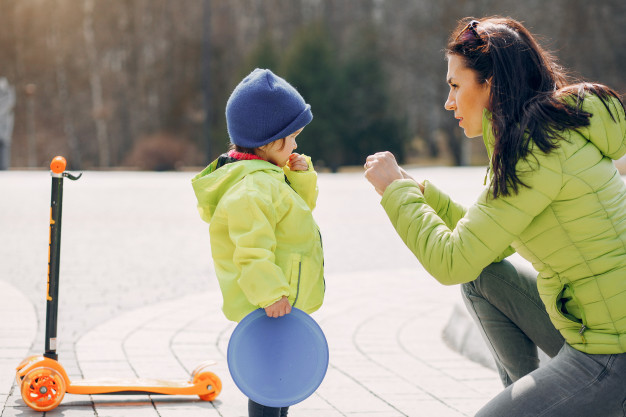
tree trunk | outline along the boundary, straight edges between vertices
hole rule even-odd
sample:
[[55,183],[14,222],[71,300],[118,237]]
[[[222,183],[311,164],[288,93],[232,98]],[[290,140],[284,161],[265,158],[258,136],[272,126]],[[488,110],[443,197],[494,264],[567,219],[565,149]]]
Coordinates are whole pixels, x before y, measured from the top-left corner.
[[53,48],[56,52],[54,53],[56,78],[57,82],[57,92],[63,116],[63,124],[67,142],[69,148],[71,165],[75,169],[82,169],[82,158],[80,146],[75,130],[74,115],[70,107],[70,98],[64,59],[66,49],[61,46],[59,40],[59,17],[58,13],[59,5],[53,9],[55,10],[52,17],[52,32],[51,39]]
[[92,96],[92,115],[94,119],[96,127],[96,137],[98,146],[99,166],[104,167],[110,166],[110,152],[108,138],[106,117],[102,92],[102,86],[99,72],[97,48],[95,42],[93,18],[94,0],[84,0],[83,6],[84,14],[83,30],[90,74],[89,79]]

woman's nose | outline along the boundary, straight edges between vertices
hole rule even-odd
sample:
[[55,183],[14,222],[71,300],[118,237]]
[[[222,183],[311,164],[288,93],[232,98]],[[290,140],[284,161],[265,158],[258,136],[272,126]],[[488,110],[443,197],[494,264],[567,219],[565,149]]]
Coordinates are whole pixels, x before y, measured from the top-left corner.
[[447,110],[451,111],[455,109],[455,102],[452,98],[451,95],[449,95],[444,105],[444,108]]

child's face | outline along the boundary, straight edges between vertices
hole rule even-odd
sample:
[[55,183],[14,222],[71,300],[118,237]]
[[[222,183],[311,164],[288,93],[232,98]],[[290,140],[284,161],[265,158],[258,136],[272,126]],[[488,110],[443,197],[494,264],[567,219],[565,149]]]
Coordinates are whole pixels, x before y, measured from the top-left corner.
[[296,138],[301,132],[304,129],[300,129],[285,138],[284,146],[282,146],[283,140],[277,140],[270,143],[261,148],[265,154],[264,157],[269,161],[280,167],[284,167],[287,163],[289,157],[297,147]]

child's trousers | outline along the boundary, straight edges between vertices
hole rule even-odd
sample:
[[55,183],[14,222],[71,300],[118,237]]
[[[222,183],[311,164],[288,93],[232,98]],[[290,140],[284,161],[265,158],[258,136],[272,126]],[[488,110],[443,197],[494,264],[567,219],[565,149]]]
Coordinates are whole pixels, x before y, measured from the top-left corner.
[[[535,271],[513,265],[507,261],[488,265],[476,280],[462,285],[462,294],[469,311],[478,326],[494,357],[503,384],[506,388],[479,411],[476,417],[569,417],[584,416],[621,417],[626,416],[626,354],[594,355],[581,352],[568,345],[553,325],[538,294]],[[540,367],[537,346],[553,359]]]
[[285,407],[279,408],[265,406],[257,403],[250,399],[249,398],[248,407],[248,411],[249,417],[287,417],[289,407]]

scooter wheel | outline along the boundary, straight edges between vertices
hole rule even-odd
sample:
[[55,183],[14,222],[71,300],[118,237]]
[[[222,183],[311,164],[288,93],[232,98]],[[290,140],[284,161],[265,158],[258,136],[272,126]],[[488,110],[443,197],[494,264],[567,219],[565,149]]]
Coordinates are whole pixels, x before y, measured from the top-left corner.
[[207,388],[210,392],[206,394],[199,395],[200,399],[206,401],[211,401],[215,400],[220,393],[222,389],[222,384],[220,378],[215,374],[211,372],[200,372],[195,375],[193,381],[193,385],[201,384]]
[[61,374],[52,368],[40,367],[32,370],[27,373],[22,381],[21,388],[22,397],[25,403],[34,410],[41,411],[48,411],[53,409],[59,405],[63,398],[66,391],[66,384]]
[[30,356],[21,361],[19,365],[16,367],[16,371],[18,371],[18,372],[32,361],[33,361],[36,359],[41,358],[41,355],[33,355],[31,356]]
[[208,360],[201,363],[192,371],[191,376],[192,379],[198,374],[204,371],[208,368],[212,366],[216,365],[216,362],[212,360]]
[[16,367],[16,372],[15,379],[18,386],[21,386],[22,381],[24,376],[21,371],[26,367],[30,365],[34,361],[42,357],[40,356],[42,355],[34,355],[26,358]]

